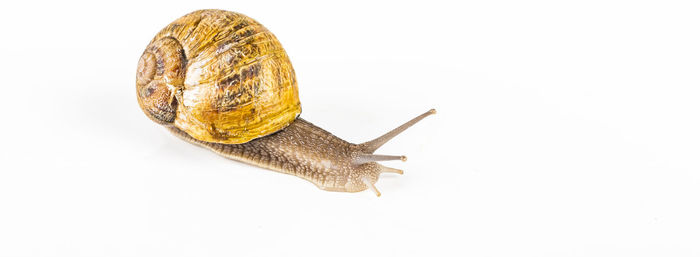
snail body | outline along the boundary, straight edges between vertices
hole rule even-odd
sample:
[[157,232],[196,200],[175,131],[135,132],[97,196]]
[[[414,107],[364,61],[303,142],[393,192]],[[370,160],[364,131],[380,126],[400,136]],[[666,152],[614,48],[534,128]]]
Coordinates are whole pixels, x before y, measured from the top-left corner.
[[390,139],[421,119],[436,111],[431,110],[377,139],[361,144],[349,143],[298,117],[301,112],[297,83],[292,65],[286,53],[275,36],[258,22],[242,14],[220,10],[199,10],[186,15],[174,21],[159,32],[150,43],[140,58],[137,70],[136,87],[139,106],[151,120],[164,126],[176,136],[193,144],[208,148],[224,157],[304,178],[312,182],[322,189],[332,191],[355,192],[369,188],[379,195],[374,184],[382,172],[402,173],[402,171],[382,166],[375,161],[405,159],[404,156],[373,155],[375,150]]

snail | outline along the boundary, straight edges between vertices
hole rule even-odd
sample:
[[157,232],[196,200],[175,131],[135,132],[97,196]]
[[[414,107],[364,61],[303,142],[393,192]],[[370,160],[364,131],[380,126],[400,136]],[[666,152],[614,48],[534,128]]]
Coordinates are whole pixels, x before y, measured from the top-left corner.
[[376,139],[360,144],[349,143],[299,117],[301,109],[295,72],[285,51],[275,36],[258,22],[242,14],[221,10],[198,10],[179,18],[162,29],[147,46],[138,62],[136,85],[138,104],[149,119],[165,127],[174,135],[186,141],[211,150],[227,158],[303,178],[328,191],[357,192],[370,189],[381,196],[375,185],[380,173],[386,172],[403,174],[402,170],[381,166],[377,161],[406,160],[405,156],[378,155],[373,153],[382,145],[409,127],[431,114],[436,113],[434,109],[422,114]]

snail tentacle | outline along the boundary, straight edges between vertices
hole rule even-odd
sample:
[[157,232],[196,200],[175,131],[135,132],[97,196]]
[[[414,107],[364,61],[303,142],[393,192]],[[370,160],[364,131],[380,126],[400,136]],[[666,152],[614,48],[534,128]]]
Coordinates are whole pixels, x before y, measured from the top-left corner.
[[361,154],[354,158],[353,163],[357,165],[371,162],[384,161],[395,160],[399,160],[406,161],[408,157],[404,156],[385,155],[367,154]]
[[393,138],[418,122],[428,116],[436,113],[436,109],[430,109],[430,110],[422,114],[403,124],[398,127],[375,139],[361,144],[360,145],[366,153],[373,153],[379,148]]
[[383,173],[394,173],[403,175],[402,174],[404,173],[403,170],[393,168],[384,166],[383,165],[379,165],[380,167],[380,172]]
[[381,194],[376,187],[370,180],[369,178],[365,176],[366,177],[362,177],[362,182],[370,189],[375,193],[378,198],[379,196],[380,198]]

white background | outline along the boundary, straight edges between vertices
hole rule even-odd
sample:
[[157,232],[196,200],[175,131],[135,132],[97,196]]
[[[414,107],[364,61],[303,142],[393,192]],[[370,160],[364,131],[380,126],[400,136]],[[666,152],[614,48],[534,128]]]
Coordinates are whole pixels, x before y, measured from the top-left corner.
[[[280,1],[228,1],[94,2],[47,1],[0,4],[1,135],[0,147],[0,256],[559,256],[700,256],[700,9],[694,1],[529,1],[403,2],[355,1],[343,3]],[[204,8],[226,9],[249,15],[273,31],[284,45],[297,72],[303,109],[302,117],[353,143],[368,140],[433,107],[439,111],[380,149],[379,154],[406,154],[410,160],[387,165],[406,170],[406,175],[385,174],[376,185],[384,194],[326,192],[299,178],[236,163],[176,139],[146,117],[138,107],[134,90],[136,63],[146,45],[161,28],[187,12]]]

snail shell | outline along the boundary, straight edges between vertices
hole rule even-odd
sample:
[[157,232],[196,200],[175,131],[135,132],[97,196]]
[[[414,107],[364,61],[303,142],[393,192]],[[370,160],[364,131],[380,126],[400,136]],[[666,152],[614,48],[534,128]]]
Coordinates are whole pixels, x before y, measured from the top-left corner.
[[242,14],[220,10],[199,10],[186,15],[169,24],[154,37],[140,58],[137,71],[136,86],[139,105],[147,116],[157,123],[178,128],[194,138],[202,141],[229,144],[240,144],[278,131],[286,127],[297,118],[301,110],[294,70],[285,51],[275,36],[258,22]]

